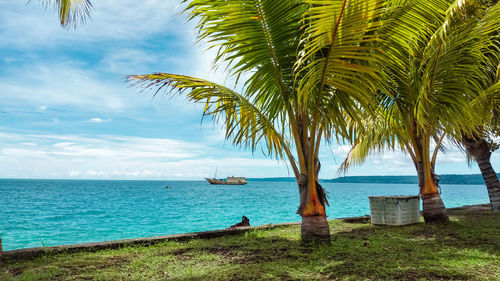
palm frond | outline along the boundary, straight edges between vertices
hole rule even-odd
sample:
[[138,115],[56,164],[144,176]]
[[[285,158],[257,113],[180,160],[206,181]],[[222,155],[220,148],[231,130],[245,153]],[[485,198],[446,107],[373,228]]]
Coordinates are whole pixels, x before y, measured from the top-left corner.
[[402,130],[403,126],[400,118],[395,118],[395,115],[381,108],[380,108],[375,115],[367,115],[366,112],[361,120],[348,120],[348,126],[350,139],[347,140],[353,145],[345,159],[338,169],[338,174],[347,173],[348,169],[354,166],[362,164],[370,154],[377,152],[381,152],[385,150],[394,150],[398,147],[404,151],[406,150],[405,143],[408,143],[406,131]]
[[383,64],[384,69],[387,69],[389,76],[393,81],[396,94],[400,96],[403,95],[405,99],[409,99],[414,96],[412,93],[412,87],[418,87],[419,79],[415,75],[420,61],[421,55],[420,49],[439,26],[442,22],[450,5],[453,3],[453,0],[437,0],[433,1],[423,0],[403,0],[399,1],[389,1],[384,19],[388,22],[380,31],[384,35],[381,48],[384,50],[385,60]]
[[335,90],[342,91],[355,98],[360,102],[367,104],[371,101],[371,93],[375,91],[377,81],[381,80],[381,70],[374,65],[382,61],[382,53],[375,47],[380,38],[376,32],[384,23],[380,20],[385,10],[385,1],[371,0],[357,0],[347,1],[333,0],[329,1],[309,0],[310,7],[304,17],[303,21],[306,26],[306,31],[302,39],[303,51],[300,55],[295,67],[299,73],[298,77],[299,81],[298,93],[302,104],[315,104],[317,98],[321,98],[323,94],[336,93],[337,91],[324,91],[325,86],[331,87]]
[[199,39],[208,41],[212,48],[218,48],[219,50],[216,62],[220,63],[224,62],[229,64],[229,74],[240,76],[245,73],[253,73],[245,85],[245,96],[255,95],[255,102],[263,106],[282,108],[289,100],[293,93],[293,65],[297,52],[300,35],[300,19],[306,8],[302,0],[279,1],[269,0],[234,0],[230,1],[196,0],[189,2],[185,10],[190,15],[190,19],[198,19]]
[[274,154],[282,160],[284,157],[283,152],[285,152],[287,157],[292,157],[288,140],[281,134],[274,124],[274,120],[269,119],[249,100],[242,95],[224,86],[205,80],[187,76],[163,73],[155,73],[146,75],[132,75],[128,77],[133,86],[137,86],[147,89],[153,90],[155,95],[162,93],[169,95],[178,94],[185,94],[188,100],[197,103],[202,103],[205,105],[203,113],[203,117],[211,117],[216,121],[222,121],[226,131],[226,138],[232,140],[233,144],[248,146],[254,151],[259,143],[263,143],[266,147],[270,155]]
[[422,86],[418,95],[417,119],[422,125],[441,123],[444,128],[454,128],[474,125],[470,122],[476,121],[480,124],[482,119],[477,117],[482,112],[472,112],[470,102],[478,95],[482,95],[491,82],[491,77],[498,63],[498,55],[493,34],[500,28],[500,4],[490,9],[484,15],[484,10],[477,1],[457,1],[457,4],[450,8],[443,23],[430,38],[422,54],[422,59],[420,69]]

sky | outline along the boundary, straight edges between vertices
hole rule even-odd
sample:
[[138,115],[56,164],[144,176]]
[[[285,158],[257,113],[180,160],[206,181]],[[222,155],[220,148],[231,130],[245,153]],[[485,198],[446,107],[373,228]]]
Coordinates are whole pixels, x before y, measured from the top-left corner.
[[[49,6],[46,10],[39,0],[0,0],[0,178],[114,179],[195,180],[213,176],[216,169],[218,177],[235,176],[258,177],[286,177],[294,175],[285,162],[266,157],[261,150],[252,151],[232,146],[231,141],[225,140],[222,128],[211,120],[202,120],[202,107],[188,102],[184,97],[152,96],[151,92],[132,87],[124,80],[125,75],[164,72],[189,75],[211,80],[232,87],[231,79],[227,79],[223,71],[214,71],[211,64],[215,53],[206,50],[207,45],[197,42],[193,22],[187,23],[185,15],[179,14],[178,0],[129,0],[93,1],[92,18],[74,30],[59,27],[57,13]],[[415,169],[408,156],[400,152],[389,152],[374,154],[362,165],[351,169],[347,175],[415,175]],[[439,154],[436,170],[438,174],[463,174],[480,173],[477,165],[468,166],[462,152],[449,144],[446,154]],[[348,145],[334,144],[321,147],[320,156],[322,162],[321,179],[338,177],[337,170],[349,149]],[[500,167],[500,155],[496,151],[492,156],[493,167]]]

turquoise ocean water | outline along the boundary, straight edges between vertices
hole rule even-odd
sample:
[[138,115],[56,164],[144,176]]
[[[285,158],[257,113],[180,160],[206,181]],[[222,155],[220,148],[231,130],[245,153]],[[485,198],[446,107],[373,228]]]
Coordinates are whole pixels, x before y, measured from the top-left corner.
[[[225,228],[240,221],[243,214],[250,219],[251,225],[300,221],[300,217],[295,214],[299,199],[296,184],[292,182],[252,181],[243,186],[213,186],[204,181],[101,181],[79,180],[5,180],[0,180],[0,234],[2,238],[4,250],[112,240],[211,230]],[[368,195],[410,195],[419,193],[417,185],[409,184],[368,184],[346,183],[322,183],[327,192],[330,203],[326,213],[330,218],[349,217],[369,214]],[[468,204],[489,203],[486,187],[479,185],[442,185],[443,201],[447,207],[456,207]],[[166,190],[165,185],[173,186]]]

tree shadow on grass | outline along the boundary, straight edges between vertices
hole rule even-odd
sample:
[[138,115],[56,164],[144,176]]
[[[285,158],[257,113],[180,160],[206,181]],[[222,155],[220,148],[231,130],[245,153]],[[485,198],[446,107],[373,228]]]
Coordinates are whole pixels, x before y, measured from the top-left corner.
[[500,216],[491,212],[485,212],[480,214],[476,212],[453,212],[453,220],[447,224],[421,224],[406,226],[367,226],[337,233],[334,234],[330,258],[335,259],[342,256],[343,264],[335,263],[326,267],[323,272],[328,274],[328,279],[398,279],[413,280],[421,278],[435,280],[471,280],[484,278],[494,280],[500,269],[500,262],[496,256],[500,249],[500,233],[498,229]]
[[466,214],[458,214],[452,222],[444,225],[422,224],[398,227],[369,225],[365,222],[352,222],[357,226],[348,230],[336,231],[334,223],[332,230],[332,240],[330,245],[303,244],[296,240],[281,239],[277,237],[261,237],[255,238],[241,237],[241,247],[237,242],[232,246],[210,247],[203,250],[221,258],[225,263],[217,268],[216,274],[204,274],[187,278],[178,278],[170,280],[343,280],[375,280],[379,279],[410,280],[424,279],[437,280],[454,280],[495,279],[500,269],[500,263],[496,255],[500,246],[500,240],[497,234],[498,224],[489,225],[493,221],[498,220],[498,215],[484,214],[483,218],[473,217]]

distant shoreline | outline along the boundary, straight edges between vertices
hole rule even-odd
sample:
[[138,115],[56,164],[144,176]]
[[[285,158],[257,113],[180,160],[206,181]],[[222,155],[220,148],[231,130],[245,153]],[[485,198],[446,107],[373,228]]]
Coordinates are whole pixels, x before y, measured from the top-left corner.
[[[320,179],[321,182],[334,183],[359,183],[392,184],[418,184],[418,180],[417,176],[401,175],[403,176],[393,176],[388,175],[384,176],[348,176],[331,179]],[[440,176],[440,184],[453,184],[476,185],[484,185],[484,181],[481,174],[445,174]],[[189,180],[173,179],[73,179],[69,178],[63,179],[54,179],[8,178],[0,178],[0,180],[14,180],[27,181],[31,180],[50,181],[152,181],[156,182],[158,181],[162,182],[169,181],[205,181],[202,179]],[[265,181],[280,182],[295,182],[295,177],[269,177],[267,178],[246,178],[250,182],[261,182]],[[500,173],[496,175],[500,177]]]
[[[326,182],[343,183],[375,183],[398,184],[418,184],[418,180],[417,176],[348,176],[344,177],[341,177],[329,180]],[[460,184],[469,185],[485,185],[483,178],[481,174],[470,174],[466,175],[452,174],[445,174],[440,176],[439,184],[451,184],[456,185]],[[498,173],[497,176],[500,176]]]

